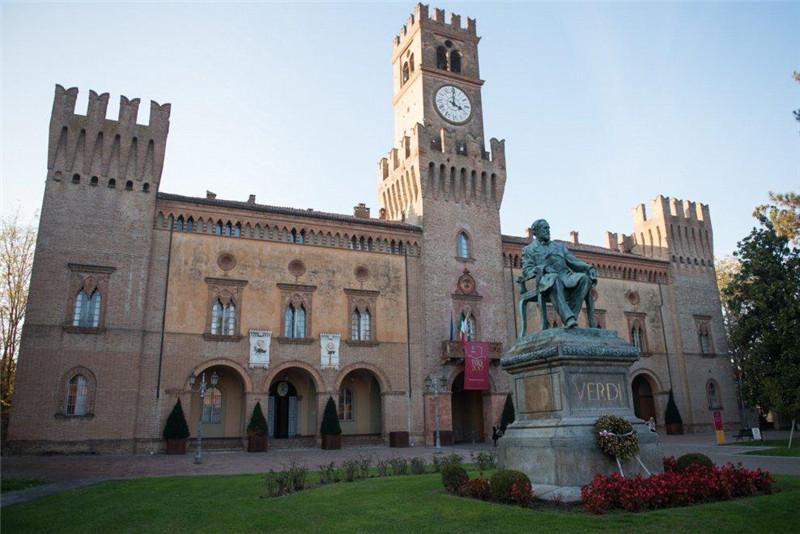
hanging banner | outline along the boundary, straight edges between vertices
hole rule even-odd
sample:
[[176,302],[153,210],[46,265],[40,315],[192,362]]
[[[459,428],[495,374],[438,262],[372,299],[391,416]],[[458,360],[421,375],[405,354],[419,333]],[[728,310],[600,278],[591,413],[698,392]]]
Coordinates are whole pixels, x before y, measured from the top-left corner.
[[250,344],[250,353],[249,364],[251,368],[258,367],[268,368],[270,361],[270,352],[271,331],[253,330],[249,330]]
[[468,341],[464,343],[464,352],[465,356],[464,365],[464,390],[490,390],[489,373],[489,342],[474,342]]

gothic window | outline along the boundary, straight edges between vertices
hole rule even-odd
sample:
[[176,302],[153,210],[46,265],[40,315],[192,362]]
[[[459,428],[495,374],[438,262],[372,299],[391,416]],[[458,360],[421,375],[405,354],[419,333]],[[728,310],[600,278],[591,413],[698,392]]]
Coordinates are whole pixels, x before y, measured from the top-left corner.
[[184,231],[184,219],[182,215],[177,218],[176,223],[175,230],[180,232]]
[[713,379],[709,379],[706,385],[706,391],[707,397],[708,409],[712,410],[715,409],[719,409],[722,407],[720,399],[719,389],[717,383]]
[[206,278],[209,294],[209,311],[206,334],[203,335],[208,339],[216,341],[235,341],[240,338],[239,331],[242,293],[242,289],[247,283],[247,281],[224,278]]
[[405,84],[408,80],[410,75],[409,70],[409,66],[407,62],[403,64],[402,73],[402,84]]
[[218,424],[222,423],[222,393],[218,388],[212,387],[206,391],[203,400],[202,422],[205,424]]
[[642,353],[648,353],[649,351],[645,326],[645,315],[640,313],[625,313],[628,323],[629,342],[633,345]]
[[351,313],[351,340],[356,341],[371,341],[371,315],[368,308],[361,309],[357,308]]
[[437,68],[443,70],[447,70],[448,66],[447,55],[447,49],[443,46],[439,46],[437,49]]
[[470,258],[470,247],[469,238],[465,232],[460,232],[457,237],[457,256],[460,258]]
[[461,73],[461,57],[458,51],[452,50],[450,53],[450,68],[451,72],[457,73]]
[[92,176],[90,181],[90,185],[95,186],[97,186],[99,181],[98,177],[96,176]]
[[241,225],[240,223],[236,223],[233,228],[233,237],[238,238],[242,237],[241,236]]
[[696,332],[697,332],[699,348],[702,355],[710,355],[714,353],[712,340],[710,334],[710,318],[703,316],[695,316]]
[[66,415],[73,416],[82,416],[87,414],[88,396],[88,383],[86,377],[79,374],[71,378],[68,385],[68,389],[66,411]]
[[306,312],[303,306],[291,303],[286,307],[284,321],[284,337],[291,338],[306,338]]
[[189,217],[186,222],[185,229],[188,232],[193,232],[193,230],[194,222],[192,217]]
[[415,69],[414,56],[415,55],[411,54],[409,61],[410,72],[413,73]]
[[132,191],[133,189],[133,182],[131,181],[127,181],[125,186],[125,190],[128,191]]
[[227,237],[231,237],[232,235],[232,224],[229,222],[227,222],[224,229],[224,236]]
[[301,244],[305,244],[305,230],[301,230],[300,232],[293,228],[290,233],[290,237],[289,238],[291,243]]
[[214,227],[214,234],[217,235],[223,235],[223,225],[222,221],[218,221]]
[[116,180],[112,178],[108,180],[108,188],[115,188],[116,186]]
[[353,395],[352,390],[345,388],[339,392],[338,416],[341,421],[353,421]]
[[96,287],[92,289],[91,286],[82,288],[77,295],[75,299],[74,315],[72,325],[78,327],[98,328],[100,323],[101,295],[99,291]]

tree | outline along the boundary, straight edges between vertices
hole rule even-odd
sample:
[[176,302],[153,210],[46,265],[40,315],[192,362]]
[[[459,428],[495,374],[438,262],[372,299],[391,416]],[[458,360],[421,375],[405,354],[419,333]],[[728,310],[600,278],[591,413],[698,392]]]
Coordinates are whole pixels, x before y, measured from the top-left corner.
[[505,433],[507,426],[515,421],[515,412],[511,395],[509,394],[506,398],[505,404],[502,412],[500,426],[500,430]]
[[760,220],[764,217],[768,218],[778,235],[789,239],[793,244],[793,246],[800,246],[800,194],[792,192],[782,193],[769,192],[770,204],[757,206],[754,211],[753,216]]
[[321,424],[321,435],[340,435],[342,431],[340,425],[335,403],[330,395],[325,407],[323,417]]
[[268,425],[260,405],[260,402],[257,402],[252,413],[250,421],[247,428],[248,431],[261,436],[266,435],[268,431]]
[[173,439],[187,439],[190,435],[189,429],[185,418],[180,399],[178,399],[173,409],[167,419],[163,433],[163,438],[168,440]]
[[36,234],[32,227],[21,226],[16,215],[12,217],[0,219],[0,336],[2,340],[2,357],[0,361],[0,412],[2,416],[2,427],[4,436],[14,390],[17,359],[28,295],[29,282],[32,268]]
[[742,376],[741,394],[747,402],[764,410],[772,410],[792,421],[792,429],[800,412],[800,248],[791,245],[789,235],[778,231],[769,215],[774,207],[769,206],[764,210],[756,210],[755,215],[760,223],[737,246],[736,256],[740,264],[739,272],[734,273],[722,294],[731,317],[729,334],[731,347],[738,358]]

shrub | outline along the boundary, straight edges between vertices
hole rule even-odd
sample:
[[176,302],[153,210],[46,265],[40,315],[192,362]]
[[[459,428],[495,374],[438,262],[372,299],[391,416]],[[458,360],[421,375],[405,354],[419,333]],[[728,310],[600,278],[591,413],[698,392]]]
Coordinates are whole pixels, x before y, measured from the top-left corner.
[[329,396],[329,398],[326,404],[321,425],[320,433],[323,435],[341,435],[341,429],[335,404],[332,397]]
[[404,475],[408,474],[408,461],[404,458],[394,458],[389,461],[392,471],[393,475]]
[[453,454],[446,455],[441,458],[442,465],[461,465],[463,462],[463,457],[456,453],[451,453]]
[[338,470],[335,468],[335,464],[332,461],[330,464],[324,465],[319,466],[319,475],[321,484],[325,484],[338,482],[340,478]]
[[259,402],[257,402],[252,413],[250,421],[247,428],[247,431],[260,436],[266,435],[268,431],[268,427],[267,422],[264,416]]
[[275,472],[273,469],[265,475],[265,495],[268,497],[277,497],[289,494],[292,491],[290,481],[289,474],[286,472]]
[[471,453],[471,461],[477,465],[482,478],[484,472],[494,468],[496,464],[496,458],[494,454],[495,453],[483,451],[477,454]]
[[368,456],[358,457],[360,476],[363,478],[369,478],[369,470],[372,463],[372,458]]
[[417,475],[425,473],[426,469],[426,462],[424,458],[415,457],[411,459],[410,464],[411,473]]
[[513,470],[499,470],[491,478],[491,495],[493,500],[500,502],[517,502],[512,495],[512,489],[516,484],[517,492],[523,491],[525,483],[530,487],[530,480],[524,473]]
[[664,472],[671,472],[677,470],[677,462],[674,456],[664,457],[662,461],[663,467]]
[[441,467],[443,464],[442,459],[444,455],[440,452],[435,452],[432,457],[432,462],[431,464],[433,472],[440,472]]
[[184,439],[188,438],[190,434],[189,431],[180,400],[179,398],[167,419],[163,433],[163,439]]
[[515,421],[515,412],[511,395],[508,393],[505,403],[501,417],[500,428],[501,432],[505,433],[508,425]]
[[595,513],[602,513],[615,509],[621,509],[633,512],[730,499],[754,494],[758,492],[770,493],[774,482],[769,473],[758,470],[750,470],[730,464],[721,467],[691,464],[682,471],[666,471],[647,478],[640,477],[624,478],[617,473],[610,476],[597,475],[590,484],[582,488],[581,495],[585,509]]
[[670,390],[669,395],[668,402],[666,407],[665,416],[665,424],[673,424],[682,425],[683,423],[679,411],[675,402],[672,390]]
[[389,475],[390,464],[388,460],[380,460],[376,463],[376,467],[379,477],[384,477]]
[[466,497],[470,497],[482,500],[489,500],[490,496],[490,484],[488,480],[481,478],[478,478],[469,480],[459,488],[459,494]]
[[510,501],[521,506],[525,507],[529,506],[533,499],[533,492],[531,482],[515,482],[512,486],[510,492]]
[[299,491],[305,489],[305,482],[308,470],[305,466],[296,464],[295,462],[292,462],[287,472],[289,479],[289,483],[293,491]]
[[457,494],[462,485],[464,485],[469,479],[469,478],[465,469],[459,465],[451,464],[441,466],[442,481],[445,488],[450,494]]
[[675,468],[678,471],[684,471],[689,465],[693,465],[695,464],[710,467],[714,465],[710,458],[700,453],[690,453],[680,456],[677,460]]
[[360,462],[356,459],[352,459],[350,460],[346,460],[342,462],[342,468],[344,475],[345,481],[350,482],[354,481],[359,476]]

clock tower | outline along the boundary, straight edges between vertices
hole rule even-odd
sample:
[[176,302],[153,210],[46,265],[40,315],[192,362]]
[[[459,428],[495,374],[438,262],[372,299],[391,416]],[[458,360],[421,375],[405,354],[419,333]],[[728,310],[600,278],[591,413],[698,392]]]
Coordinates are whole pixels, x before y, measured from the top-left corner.
[[[449,425],[455,441],[491,436],[492,414],[501,412],[509,379],[495,364],[491,366],[492,391],[463,391],[463,353],[460,344],[452,344],[451,333],[464,325],[470,340],[494,342],[493,347],[505,346],[514,333],[512,305],[506,301],[504,290],[511,284],[509,271],[504,269],[499,213],[506,181],[504,140],[485,140],[478,54],[478,38],[475,20],[467,19],[464,26],[460,15],[450,14],[419,4],[393,41],[392,60],[395,147],[378,164],[378,188],[381,218],[422,226],[423,231],[419,283],[411,286],[411,300],[421,302],[421,332],[411,332],[412,352],[418,352],[423,362],[414,369],[420,384],[428,377],[447,376],[453,396],[438,396],[445,431]],[[435,400],[425,397],[427,405]]]

